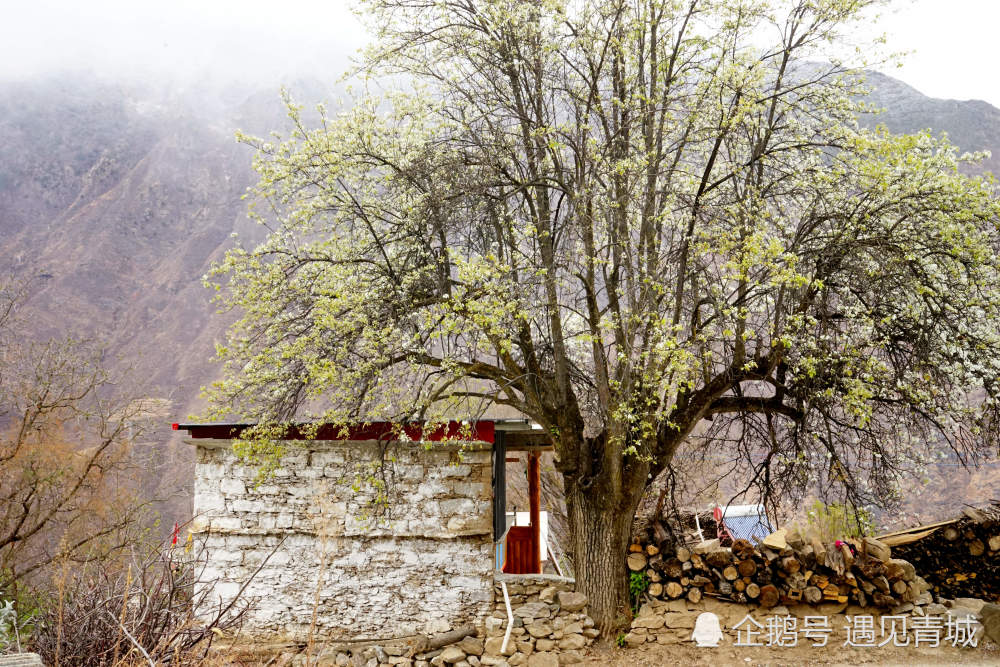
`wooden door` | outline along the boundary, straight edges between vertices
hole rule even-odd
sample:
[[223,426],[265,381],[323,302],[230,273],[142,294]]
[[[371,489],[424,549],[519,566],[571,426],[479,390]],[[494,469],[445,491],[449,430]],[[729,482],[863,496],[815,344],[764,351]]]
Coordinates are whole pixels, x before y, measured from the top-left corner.
[[508,531],[506,539],[505,563],[502,572],[513,574],[537,574],[538,546],[531,526],[511,526]]

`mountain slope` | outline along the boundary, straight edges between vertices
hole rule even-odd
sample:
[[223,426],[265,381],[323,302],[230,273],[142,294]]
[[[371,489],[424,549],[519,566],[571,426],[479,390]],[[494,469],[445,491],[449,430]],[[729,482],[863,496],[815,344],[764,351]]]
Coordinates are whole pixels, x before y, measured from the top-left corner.
[[[232,138],[237,120],[256,133],[280,127],[285,117],[276,90],[244,99],[221,121],[193,114],[183,103],[168,108],[142,98],[142,91],[118,89],[91,82],[56,79],[0,89],[0,145],[5,146],[0,175],[0,273],[38,277],[28,308],[39,337],[67,331],[106,343],[110,355],[126,359],[159,395],[175,397],[179,412],[187,408],[201,384],[212,378],[210,358],[227,320],[215,314],[200,278],[231,244],[234,232],[251,244],[263,231],[247,220],[244,192],[256,179],[251,167],[252,152]],[[316,86],[305,84],[317,98]]]
[[877,72],[870,72],[867,77],[868,84],[873,90],[868,100],[874,105],[885,109],[883,113],[867,117],[862,121],[869,126],[883,124],[891,131],[897,133],[912,133],[928,129],[935,134],[947,133],[949,140],[962,150],[970,152],[988,150],[993,154],[974,171],[988,171],[995,174],[1000,173],[1000,109],[980,100],[960,101],[927,97],[901,81]]
[[[157,96],[145,90],[63,77],[0,86],[0,273],[36,277],[28,312],[39,337],[68,332],[101,340],[121,367],[131,366],[146,383],[146,394],[173,399],[172,414],[182,418],[196,407],[198,388],[213,379],[218,370],[211,360],[215,341],[221,340],[228,318],[215,312],[200,278],[231,244],[234,231],[251,244],[263,231],[247,221],[243,193],[254,181],[251,151],[232,139],[236,126],[262,135],[287,121],[275,90],[220,95],[212,100]],[[1000,172],[1000,110],[980,101],[935,100],[888,76],[871,73],[872,102],[888,111],[862,120],[867,125],[883,124],[896,133],[926,129],[947,133],[962,150],[991,150],[994,156],[979,168]],[[934,471],[920,509],[969,500],[984,488],[1000,486],[1000,468],[994,466],[970,477],[966,484],[949,484],[955,468]],[[163,431],[154,438],[161,443],[173,442],[180,472],[173,483],[186,492],[185,470],[191,454]],[[324,87],[310,80],[291,86],[307,104],[323,98]]]

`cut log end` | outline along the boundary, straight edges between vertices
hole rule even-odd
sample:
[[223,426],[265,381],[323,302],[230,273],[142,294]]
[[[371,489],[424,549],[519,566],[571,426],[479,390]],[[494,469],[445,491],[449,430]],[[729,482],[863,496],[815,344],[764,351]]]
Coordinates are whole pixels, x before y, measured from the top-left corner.
[[770,608],[775,606],[778,602],[780,598],[779,592],[775,586],[770,584],[760,587],[759,599],[760,605],[764,608]]
[[979,539],[975,539],[968,543],[968,549],[969,553],[973,556],[981,556],[985,551],[985,546],[983,542]]
[[641,572],[645,570],[648,562],[646,556],[640,552],[633,552],[628,555],[627,560],[627,564],[630,570],[634,572]]
[[803,600],[809,604],[819,604],[823,597],[823,593],[821,589],[815,586],[807,586],[803,591]]

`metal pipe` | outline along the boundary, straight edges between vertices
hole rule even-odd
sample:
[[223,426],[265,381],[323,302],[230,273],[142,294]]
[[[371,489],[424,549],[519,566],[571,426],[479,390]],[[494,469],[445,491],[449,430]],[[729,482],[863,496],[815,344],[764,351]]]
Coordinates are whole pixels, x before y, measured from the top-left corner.
[[559,576],[564,576],[561,568],[558,559],[554,553],[550,543],[546,539],[546,546],[548,553],[555,568]]
[[508,592],[505,582],[501,582],[501,585],[508,617],[507,626],[503,642],[501,648],[501,654],[505,655],[511,634],[513,626],[513,615]]

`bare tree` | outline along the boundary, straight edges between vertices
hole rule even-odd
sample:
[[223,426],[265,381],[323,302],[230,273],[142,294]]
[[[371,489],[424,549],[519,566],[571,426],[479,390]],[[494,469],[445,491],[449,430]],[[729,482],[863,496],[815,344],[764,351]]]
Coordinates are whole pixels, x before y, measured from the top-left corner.
[[136,536],[137,520],[147,506],[131,466],[130,447],[146,410],[145,402],[115,382],[101,364],[101,351],[81,340],[32,341],[18,320],[17,307],[27,293],[24,283],[13,281],[0,285],[0,340],[4,341],[0,364],[0,585],[10,587],[56,560],[83,561],[101,558],[126,546]]

